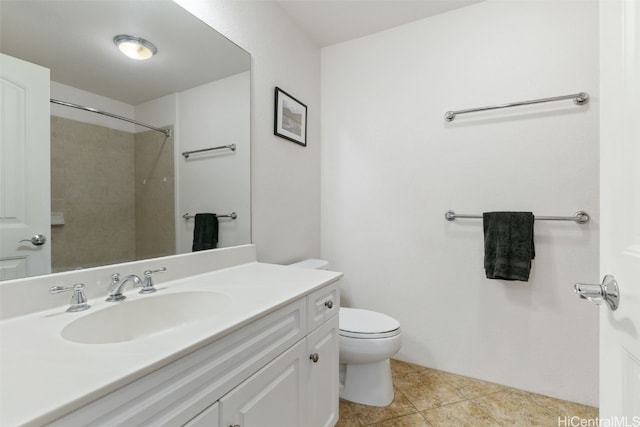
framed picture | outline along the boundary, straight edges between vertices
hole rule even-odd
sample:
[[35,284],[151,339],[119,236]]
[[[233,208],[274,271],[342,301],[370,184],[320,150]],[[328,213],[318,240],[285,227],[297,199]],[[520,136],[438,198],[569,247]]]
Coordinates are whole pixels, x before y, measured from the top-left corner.
[[275,91],[274,134],[303,146],[307,145],[306,140],[307,106],[302,103],[276,86]]

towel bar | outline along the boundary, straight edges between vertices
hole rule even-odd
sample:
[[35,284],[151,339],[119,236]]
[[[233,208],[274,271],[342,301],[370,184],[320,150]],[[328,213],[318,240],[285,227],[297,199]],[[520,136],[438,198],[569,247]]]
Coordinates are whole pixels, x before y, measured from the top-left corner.
[[569,99],[573,99],[573,102],[577,105],[583,105],[589,102],[589,95],[584,92],[579,92],[581,93],[532,100],[515,102],[504,104],[487,106],[461,110],[451,111],[447,111],[444,116],[445,120],[449,122],[453,121],[457,115],[483,111],[521,106],[541,103],[552,102]]
[[[545,220],[568,221],[574,221],[580,224],[588,223],[589,219],[589,215],[584,211],[577,211],[573,217],[553,216],[535,216],[535,220]],[[445,212],[445,217],[447,221],[453,221],[458,218],[483,219],[483,215],[457,214],[453,210],[449,210]]]
[[236,144],[229,144],[231,145],[226,145],[207,148],[195,150],[187,151],[180,153],[186,158],[184,159],[188,159],[191,154],[205,152],[223,149],[230,149],[231,151],[235,151],[237,147],[236,148]]
[[[230,218],[234,220],[238,217],[237,216],[236,212],[232,212],[231,214],[219,214],[221,215],[216,214],[217,218]],[[187,220],[195,218],[195,215],[189,215],[189,213],[185,213],[182,217],[183,219]]]

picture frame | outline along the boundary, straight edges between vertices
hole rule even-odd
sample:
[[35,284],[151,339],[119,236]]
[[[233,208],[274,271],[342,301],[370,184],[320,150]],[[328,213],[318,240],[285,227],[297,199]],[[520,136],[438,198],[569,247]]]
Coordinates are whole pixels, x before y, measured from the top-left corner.
[[275,87],[274,135],[276,135],[303,146],[307,147],[307,106],[295,98],[278,87]]

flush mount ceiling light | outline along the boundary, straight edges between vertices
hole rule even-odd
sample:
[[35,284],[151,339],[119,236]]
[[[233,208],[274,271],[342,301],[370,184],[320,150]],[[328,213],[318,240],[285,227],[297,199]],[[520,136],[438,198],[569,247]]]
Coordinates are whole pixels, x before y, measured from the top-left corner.
[[121,52],[130,58],[138,60],[145,60],[150,58],[157,53],[157,48],[150,42],[142,38],[128,35],[117,35],[112,39]]

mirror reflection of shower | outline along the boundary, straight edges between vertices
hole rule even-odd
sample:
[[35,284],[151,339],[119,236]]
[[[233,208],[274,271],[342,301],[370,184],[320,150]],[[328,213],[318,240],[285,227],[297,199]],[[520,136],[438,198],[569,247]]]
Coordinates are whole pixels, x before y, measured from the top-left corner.
[[[78,120],[51,115],[51,128],[52,272],[168,255],[175,253],[175,207],[174,140],[171,132],[161,132],[144,128],[138,133],[132,124],[129,131],[108,125],[116,122],[112,120],[101,125],[88,123],[92,113],[88,112],[77,116]],[[111,116],[121,116],[105,112]]]

